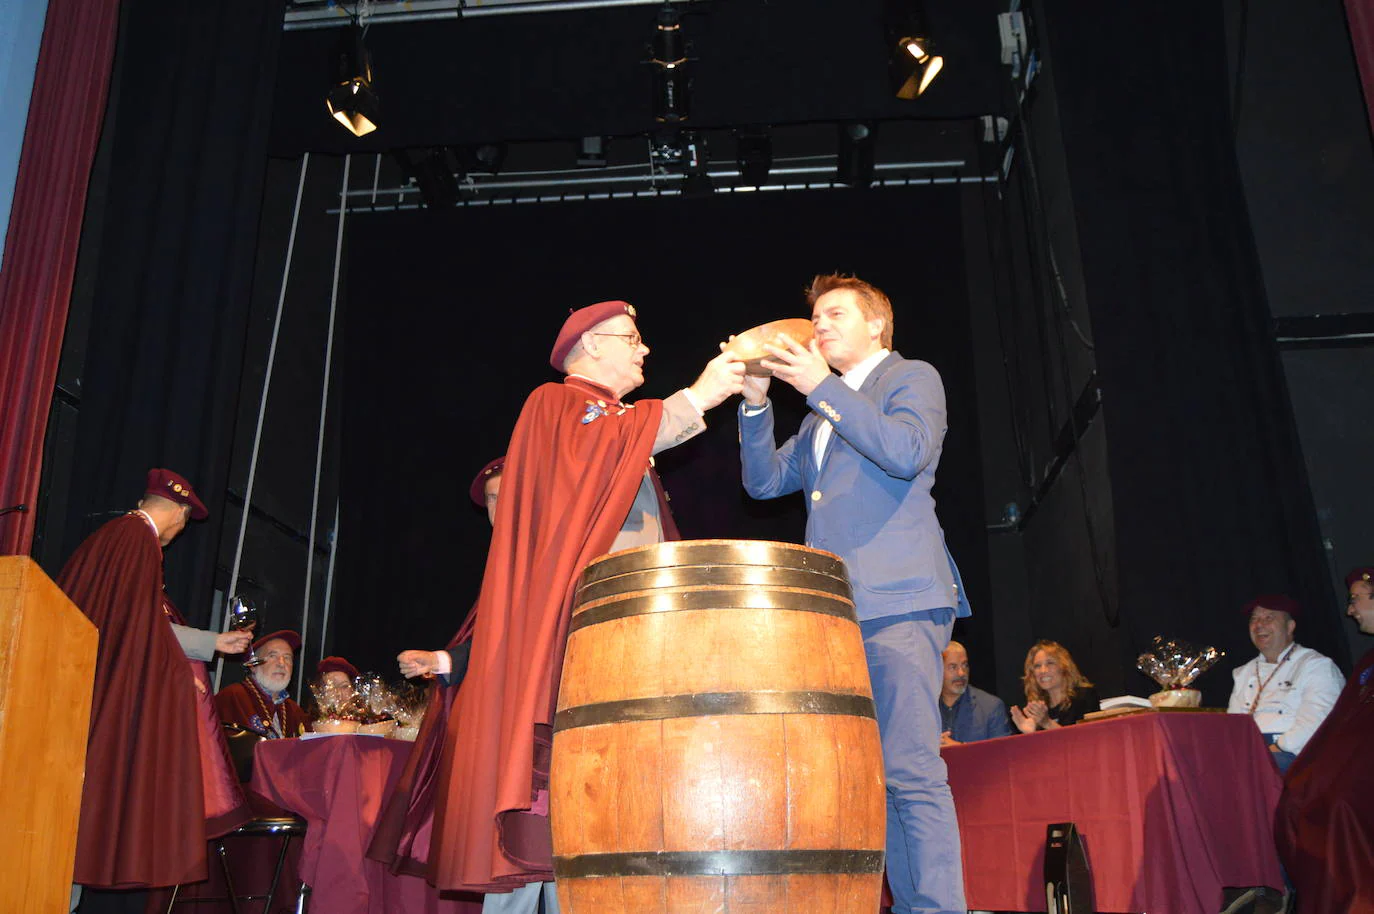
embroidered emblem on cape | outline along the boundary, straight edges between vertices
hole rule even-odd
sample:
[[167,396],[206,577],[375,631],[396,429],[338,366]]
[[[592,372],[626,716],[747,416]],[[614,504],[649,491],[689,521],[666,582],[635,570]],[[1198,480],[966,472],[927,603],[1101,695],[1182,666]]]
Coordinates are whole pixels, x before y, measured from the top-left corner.
[[621,404],[609,405],[603,400],[586,400],[587,408],[580,420],[581,424],[586,425],[605,415],[623,415],[627,408],[633,408],[633,404]]

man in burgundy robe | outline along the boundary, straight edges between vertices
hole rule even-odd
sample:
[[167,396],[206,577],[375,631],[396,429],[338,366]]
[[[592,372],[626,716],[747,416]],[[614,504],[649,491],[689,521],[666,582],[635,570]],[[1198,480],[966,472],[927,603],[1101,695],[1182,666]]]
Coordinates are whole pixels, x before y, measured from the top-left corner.
[[[448,716],[467,669],[475,617],[470,610],[459,629],[442,651],[404,650],[397,656],[399,671],[407,678],[422,676],[431,679],[424,717],[412,751],[392,793],[388,799],[366,855],[387,865],[394,873],[427,876],[434,807],[434,793],[440,757],[446,737]],[[484,508],[493,525],[505,455],[488,462],[473,479],[469,489],[470,500],[479,508]]]
[[137,509],[105,524],[83,542],[58,575],[57,584],[100,631],[74,877],[76,884],[113,889],[135,889],[193,882],[206,878],[206,839],[232,830],[249,817],[213,707],[204,663],[216,653],[241,654],[252,636],[249,632],[214,633],[188,628],[163,590],[162,549],[173,541],[190,519],[203,520],[208,512],[185,479],[170,471],[156,468],[148,473],[146,492]]
[[300,637],[295,631],[283,630],[265,636],[253,643],[253,652],[262,663],[251,668],[248,676],[240,682],[224,687],[215,695],[215,703],[221,720],[269,739],[296,737],[308,730],[308,717],[298,703],[288,696],[294,664],[294,652],[300,648]]
[[[1374,912],[1374,795],[1367,780],[1374,754],[1374,649],[1364,655],[1329,713],[1287,772],[1275,820],[1275,834],[1281,859],[1295,890],[1301,914],[1348,914],[1352,912]],[[1362,633],[1374,636],[1374,568],[1357,568],[1345,578],[1349,592],[1348,615],[1356,619]]]
[[642,364],[649,351],[636,329],[634,308],[623,302],[603,302],[572,313],[562,327],[549,361],[566,379],[540,386],[528,397],[514,430],[507,455],[482,589],[474,613],[474,630],[468,671],[449,718],[437,785],[431,875],[438,887],[501,893],[553,878],[546,781],[552,723],[576,577],[590,560],[609,551],[676,538],[649,458],[702,432],[705,412],[742,389],[744,365],[732,352],[716,356],[693,385],[664,400],[623,401],[643,381]]

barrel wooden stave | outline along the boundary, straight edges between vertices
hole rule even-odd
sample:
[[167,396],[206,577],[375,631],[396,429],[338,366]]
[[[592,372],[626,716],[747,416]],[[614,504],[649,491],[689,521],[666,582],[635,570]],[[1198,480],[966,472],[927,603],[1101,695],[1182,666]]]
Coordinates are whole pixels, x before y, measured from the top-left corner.
[[[560,901],[565,914],[620,914],[729,912],[872,914],[881,890],[880,858],[885,836],[885,797],[876,720],[852,709],[872,700],[866,664],[842,563],[832,554],[784,544],[699,541],[628,550],[592,563],[580,581],[558,703],[550,807],[557,859],[591,867],[591,875],[558,874]],[[621,702],[653,715],[669,696],[698,698],[702,695],[777,699],[786,713],[711,714],[643,720],[619,715]],[[814,854],[827,861],[846,849],[864,849],[865,862],[854,871],[840,871],[743,874],[759,854]],[[700,858],[716,853],[747,862],[723,875],[642,874],[626,856],[662,867],[664,858]],[[786,562],[784,569],[724,564],[740,560]],[[832,713],[812,713],[811,695]]]
[[[803,612],[779,613],[767,610],[736,610],[726,614],[705,609],[617,619],[575,632],[569,637],[565,665],[603,674],[565,677],[559,694],[558,709],[652,696],[726,691],[779,690],[812,690],[871,696],[866,661],[853,623],[832,616]],[[789,648],[799,643],[814,646],[807,654]],[[694,663],[682,663],[682,658],[698,658]]]
[[573,880],[559,885],[561,909],[568,914],[643,914],[656,911],[665,914],[875,914],[881,889],[881,876],[793,875],[789,876],[677,877],[624,877],[595,880]]

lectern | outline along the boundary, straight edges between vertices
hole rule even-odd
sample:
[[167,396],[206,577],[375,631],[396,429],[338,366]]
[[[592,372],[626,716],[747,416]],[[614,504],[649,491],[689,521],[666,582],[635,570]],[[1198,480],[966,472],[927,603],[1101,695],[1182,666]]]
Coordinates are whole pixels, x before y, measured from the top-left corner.
[[0,810],[0,880],[7,910],[30,912],[65,912],[69,906],[98,635],[94,626],[29,557],[4,556],[0,558]]

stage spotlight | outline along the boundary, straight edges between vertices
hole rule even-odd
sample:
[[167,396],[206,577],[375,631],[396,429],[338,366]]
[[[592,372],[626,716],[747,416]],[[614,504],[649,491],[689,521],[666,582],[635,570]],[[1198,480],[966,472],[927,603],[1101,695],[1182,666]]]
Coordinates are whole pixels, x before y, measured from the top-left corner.
[[758,187],[766,183],[772,163],[772,151],[771,136],[764,130],[741,131],[736,132],[737,148],[737,162],[740,173],[740,181],[741,185]]
[[688,119],[690,107],[690,80],[686,72],[687,61],[679,13],[666,3],[659,11],[651,48],[653,73],[654,114],[658,122],[668,124],[679,123]]
[[840,124],[837,170],[837,177],[839,181],[854,187],[866,187],[872,183],[875,163],[874,142],[875,125],[861,122]]
[[335,59],[335,83],[327,97],[327,106],[330,114],[355,136],[363,136],[377,129],[380,102],[372,84],[373,80],[369,57],[363,42],[363,31],[355,20],[349,25],[336,48]]
[[395,150],[393,156],[418,190],[425,207],[431,209],[441,209],[453,207],[459,201],[460,189],[452,151],[445,147],[427,147]]
[[889,0],[886,6],[885,27],[889,44],[889,74],[895,94],[900,98],[910,100],[923,94],[943,69],[945,59],[936,53],[922,3],[917,0]]

